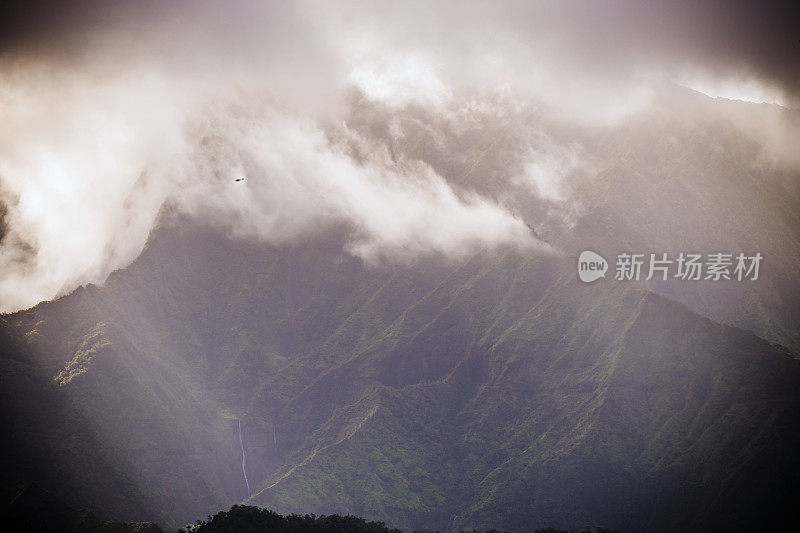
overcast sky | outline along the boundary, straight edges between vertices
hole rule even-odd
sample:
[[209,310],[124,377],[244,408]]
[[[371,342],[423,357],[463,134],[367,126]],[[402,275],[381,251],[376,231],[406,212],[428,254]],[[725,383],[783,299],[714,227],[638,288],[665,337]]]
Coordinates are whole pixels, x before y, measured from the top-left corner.
[[43,56],[59,61],[80,63],[92,56],[107,54],[112,61],[127,61],[142,55],[189,69],[206,66],[214,57],[239,63],[244,69],[279,61],[283,69],[323,69],[329,74],[353,58],[341,56],[374,38],[381,46],[402,52],[419,47],[435,55],[438,60],[457,68],[467,56],[505,52],[558,54],[559,60],[606,75],[624,75],[643,70],[672,74],[690,68],[721,78],[753,78],[782,93],[787,103],[795,103],[800,93],[800,39],[796,32],[797,4],[792,2],[702,1],[633,2],[617,1],[555,2],[264,2],[156,1],[118,2],[81,0],[72,2],[19,2],[6,9],[0,21],[0,49],[5,60]]

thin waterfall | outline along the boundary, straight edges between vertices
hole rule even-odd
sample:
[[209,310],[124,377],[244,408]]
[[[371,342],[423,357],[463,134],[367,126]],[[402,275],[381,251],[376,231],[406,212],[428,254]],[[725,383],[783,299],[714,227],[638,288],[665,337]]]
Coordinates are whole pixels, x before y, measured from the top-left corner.
[[246,484],[248,497],[250,496],[251,492],[249,483],[246,472],[246,458],[245,449],[243,443],[241,423],[241,419],[238,419],[238,424],[239,438],[240,446],[242,454],[242,470]]

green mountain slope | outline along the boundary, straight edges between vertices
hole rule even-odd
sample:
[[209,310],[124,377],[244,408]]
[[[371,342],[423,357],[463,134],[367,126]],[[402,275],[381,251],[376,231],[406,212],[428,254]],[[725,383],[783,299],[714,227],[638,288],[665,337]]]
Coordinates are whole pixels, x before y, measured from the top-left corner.
[[[800,361],[746,331],[718,324],[658,295],[624,282],[578,283],[569,257],[513,252],[478,256],[456,265],[434,259],[394,269],[365,268],[334,245],[285,250],[231,241],[210,231],[163,230],[132,268],[114,275],[105,288],[84,289],[62,300],[5,318],[4,334],[19,340],[4,359],[6,383],[23,383],[12,372],[40,380],[39,390],[28,390],[24,405],[48,401],[60,409],[49,418],[14,404],[2,410],[18,417],[4,447],[18,451],[46,438],[27,461],[50,453],[61,457],[64,478],[46,478],[46,469],[20,466],[15,478],[43,479],[56,486],[75,487],[83,500],[118,517],[152,516],[166,524],[185,522],[246,497],[236,422],[240,419],[252,502],[283,512],[350,513],[405,528],[482,528],[579,527],[590,524],[630,530],[661,529],[744,528],[780,517],[796,494],[798,466],[792,452],[800,442],[796,417]],[[113,479],[125,487],[120,493],[100,489]],[[69,439],[60,438],[69,427],[82,432]]]

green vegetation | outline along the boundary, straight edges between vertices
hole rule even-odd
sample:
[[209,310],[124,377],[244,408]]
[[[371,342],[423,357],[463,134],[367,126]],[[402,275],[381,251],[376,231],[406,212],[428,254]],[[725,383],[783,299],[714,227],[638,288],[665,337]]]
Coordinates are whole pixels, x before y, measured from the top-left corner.
[[19,533],[162,533],[161,529],[153,523],[128,523],[100,518],[88,510],[77,510],[65,504],[35,484],[27,484],[21,488],[10,501],[4,503],[0,512],[0,521],[4,526],[4,530]]
[[[597,523],[622,530],[732,528],[781,520],[792,506],[800,464],[794,452],[800,445],[800,362],[750,333],[712,322],[661,296],[621,283],[578,285],[569,259],[480,254],[457,266],[434,262],[386,272],[364,267],[341,251],[259,248],[255,264],[251,246],[201,231],[191,235],[161,233],[133,269],[117,274],[103,289],[87,289],[62,300],[5,319],[3,412],[15,416],[3,447],[11,459],[7,484],[32,478],[78,507],[90,504],[101,516],[154,520],[172,530],[210,512],[243,501],[285,514],[354,515],[404,529],[499,529],[522,531],[535,524],[574,528]],[[216,265],[201,249],[226,258],[226,278],[213,271],[187,277],[184,265]],[[252,495],[245,493],[236,421],[241,419]],[[67,384],[56,379],[77,353],[93,352]]]
[[[325,515],[319,516],[312,514],[300,515],[294,514],[283,516],[272,511],[252,506],[235,505],[228,511],[224,511],[208,517],[206,521],[199,521],[181,530],[177,533],[401,533],[401,530],[388,528],[381,522],[369,522],[354,516]],[[553,528],[535,529],[533,533],[613,533],[615,531],[603,528],[575,530],[565,530]],[[490,530],[485,533],[502,533],[495,530]],[[469,533],[481,533],[475,529]]]
[[198,521],[194,524],[183,529],[178,533],[259,533],[263,532],[280,533],[400,533],[400,530],[387,528],[382,522],[369,522],[354,516],[328,515],[330,516],[300,515],[293,514],[284,517],[272,511],[251,506],[235,505],[228,511],[219,512],[205,521]]

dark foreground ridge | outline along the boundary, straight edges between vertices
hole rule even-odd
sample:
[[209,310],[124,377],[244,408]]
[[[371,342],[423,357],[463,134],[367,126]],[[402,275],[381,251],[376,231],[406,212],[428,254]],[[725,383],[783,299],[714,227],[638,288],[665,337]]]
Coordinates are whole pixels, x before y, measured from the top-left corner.
[[133,523],[101,518],[90,511],[71,507],[34,483],[30,483],[23,486],[10,498],[4,498],[0,519],[4,530],[20,533],[163,533],[163,529],[151,522],[139,522]]
[[[0,520],[4,530],[19,533],[165,533],[159,526],[151,522],[126,522],[101,518],[88,510],[73,508],[34,483],[27,483],[8,499],[4,500]],[[390,528],[380,521],[369,521],[356,516],[300,514],[282,515],[270,510],[253,506],[235,505],[228,511],[223,511],[180,529],[179,533],[403,533],[400,529]],[[534,533],[578,533],[574,530],[569,531],[555,528],[536,529]],[[602,528],[592,529],[586,528],[579,533],[611,533],[615,530]],[[494,529],[486,533],[501,533]],[[477,529],[470,533],[478,533]]]
[[[346,533],[402,533],[399,529],[388,528],[382,521],[368,521],[351,515],[343,516],[337,514],[317,516],[310,514],[303,515],[293,514],[284,516],[269,510],[253,506],[235,505],[228,511],[222,511],[204,521],[199,521],[179,531],[178,533],[259,533],[264,532],[287,533],[321,533],[325,532]],[[535,529],[535,533],[571,533],[566,530],[551,528]],[[596,529],[584,529],[581,533],[613,533],[610,529],[598,528]],[[477,533],[476,529],[471,533]],[[490,533],[496,533],[493,529]]]

